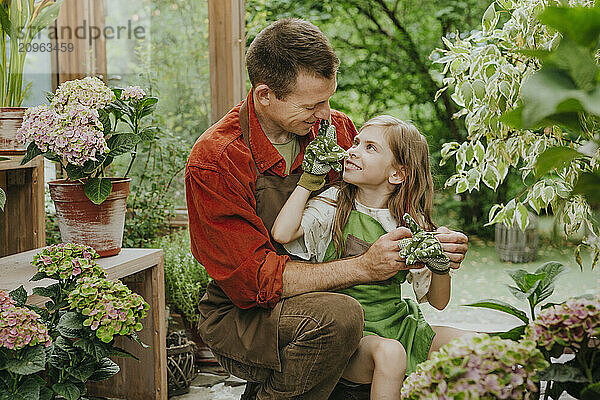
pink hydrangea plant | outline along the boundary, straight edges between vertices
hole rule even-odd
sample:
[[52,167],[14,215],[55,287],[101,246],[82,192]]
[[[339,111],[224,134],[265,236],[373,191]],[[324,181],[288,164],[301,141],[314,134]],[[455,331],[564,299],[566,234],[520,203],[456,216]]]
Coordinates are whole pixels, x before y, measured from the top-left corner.
[[600,335],[600,296],[596,296],[592,299],[580,298],[573,298],[566,301],[565,303],[547,308],[540,313],[536,320],[532,321],[528,326],[525,333],[530,340],[537,342],[539,346],[551,350],[556,343],[561,346],[578,348],[591,337],[596,337]]
[[121,100],[125,100],[134,99],[140,100],[143,99],[146,94],[142,88],[138,86],[129,86],[125,88],[121,94]]
[[0,290],[0,311],[1,311],[5,310],[15,305],[17,303],[5,292]]
[[478,335],[473,337],[455,339],[437,352],[433,353],[430,359],[418,365],[416,371],[407,377],[402,388],[402,399],[418,400],[423,399],[431,399],[448,400],[457,398],[468,399],[533,399],[537,390],[536,379],[536,371],[544,369],[548,364],[534,342],[526,340],[521,342],[516,342],[486,335]]
[[88,108],[79,104],[75,104],[58,113],[56,109],[44,105],[27,109],[22,124],[17,133],[16,139],[21,143],[25,144],[33,141],[42,153],[50,152],[55,154],[67,163],[78,165],[82,165],[89,160],[96,160],[98,156],[107,152],[108,148],[104,135],[97,110]]
[[70,109],[77,108],[100,109],[105,107],[113,101],[115,97],[113,92],[106,86],[102,80],[96,77],[86,77],[82,79],[73,80],[62,83],[56,91],[51,103],[51,106],[59,112],[69,112]]
[[43,344],[47,347],[52,343],[46,325],[39,321],[40,317],[36,312],[23,307],[16,306],[10,297],[4,292],[0,290],[0,347],[4,347],[13,350],[18,350],[27,346],[34,346],[39,344]]

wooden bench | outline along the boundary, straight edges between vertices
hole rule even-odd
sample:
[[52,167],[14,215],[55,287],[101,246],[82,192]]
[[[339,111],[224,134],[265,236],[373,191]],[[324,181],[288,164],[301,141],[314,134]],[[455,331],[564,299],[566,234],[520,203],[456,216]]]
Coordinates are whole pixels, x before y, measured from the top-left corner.
[[[167,400],[166,320],[165,315],[164,263],[162,249],[122,249],[118,255],[95,260],[106,270],[109,279],[119,279],[135,292],[143,296],[150,306],[148,316],[142,321],[144,328],[138,334],[141,340],[152,347],[144,349],[138,344],[128,339],[117,340],[117,345],[128,350],[139,358],[139,362],[133,359],[115,359],[121,370],[117,375],[105,381],[99,382],[89,382],[88,387],[88,395],[135,400]],[[56,282],[48,279],[35,282],[28,281],[37,271],[31,263],[33,256],[42,249],[36,249],[0,258],[0,289],[8,292],[22,285],[29,293],[28,304],[44,305],[46,298],[31,294],[34,287],[44,286]]]

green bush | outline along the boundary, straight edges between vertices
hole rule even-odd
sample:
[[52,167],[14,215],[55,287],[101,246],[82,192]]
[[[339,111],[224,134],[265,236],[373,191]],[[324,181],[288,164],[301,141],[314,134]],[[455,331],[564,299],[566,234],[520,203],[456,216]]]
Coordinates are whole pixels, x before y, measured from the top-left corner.
[[166,299],[170,306],[175,308],[178,312],[182,314],[186,322],[190,328],[194,328],[197,324],[199,320],[199,312],[197,306],[206,289],[207,285],[211,279],[202,265],[196,261],[191,252],[191,247],[189,233],[187,229],[178,231],[170,235],[164,236],[152,243],[152,247],[163,248],[165,259],[165,281]]

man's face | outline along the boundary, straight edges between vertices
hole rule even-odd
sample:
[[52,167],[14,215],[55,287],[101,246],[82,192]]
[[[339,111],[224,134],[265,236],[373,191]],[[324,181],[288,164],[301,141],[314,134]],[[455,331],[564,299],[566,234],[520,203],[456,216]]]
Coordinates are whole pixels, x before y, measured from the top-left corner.
[[300,72],[297,78],[296,84],[292,92],[282,100],[272,95],[270,104],[267,110],[268,116],[271,120],[283,130],[289,132],[302,136],[308,134],[312,126],[320,119],[330,119],[330,113],[329,98],[334,94],[337,84],[335,77],[332,79],[327,79]]

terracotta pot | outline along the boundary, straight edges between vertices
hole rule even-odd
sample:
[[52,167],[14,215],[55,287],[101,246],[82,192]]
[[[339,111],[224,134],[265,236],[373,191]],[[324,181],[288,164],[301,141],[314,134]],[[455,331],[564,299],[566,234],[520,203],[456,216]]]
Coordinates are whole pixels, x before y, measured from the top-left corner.
[[27,108],[23,107],[0,107],[0,155],[23,155],[26,151],[26,147],[18,143],[16,139],[17,130],[19,129],[22,123],[23,116]]
[[50,195],[54,202],[62,241],[83,244],[93,247],[101,257],[111,256],[119,253],[121,249],[126,209],[126,200],[129,193],[130,178],[110,178],[113,186],[111,193],[105,201],[98,205],[91,202],[84,193],[84,186],[81,182],[61,180],[49,182]]

